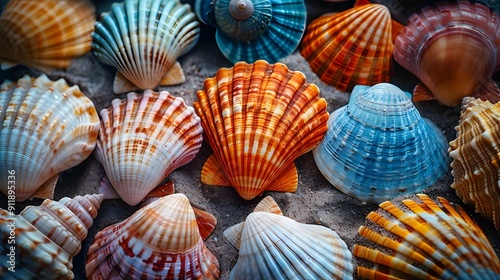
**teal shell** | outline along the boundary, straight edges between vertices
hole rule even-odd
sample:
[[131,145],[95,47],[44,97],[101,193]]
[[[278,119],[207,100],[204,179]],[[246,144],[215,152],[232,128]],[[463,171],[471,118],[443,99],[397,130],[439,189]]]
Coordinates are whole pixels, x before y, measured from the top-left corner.
[[411,101],[411,95],[388,83],[381,83],[372,87],[359,85],[354,87],[349,103],[333,112],[330,116],[328,124],[328,130],[323,140],[313,151],[314,158],[319,169],[329,182],[343,192],[362,201],[379,204],[384,201],[400,195],[419,192],[433,184],[448,171],[449,159],[447,151],[448,145],[447,141],[440,129],[430,121],[422,117]]

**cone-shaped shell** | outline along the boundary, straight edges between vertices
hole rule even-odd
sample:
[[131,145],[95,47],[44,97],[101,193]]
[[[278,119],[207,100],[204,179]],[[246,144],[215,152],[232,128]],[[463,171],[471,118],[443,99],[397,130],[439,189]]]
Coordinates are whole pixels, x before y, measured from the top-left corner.
[[39,206],[27,206],[18,216],[7,210],[0,209],[0,252],[5,256],[12,253],[11,247],[15,247],[14,256],[14,272],[8,270],[12,265],[3,260],[0,265],[0,277],[8,279],[74,279],[72,258],[77,255],[81,248],[81,242],[86,238],[88,230],[91,226],[103,199],[101,195],[85,195],[72,198],[65,197],[58,201],[46,200]]
[[[195,15],[188,4],[182,4],[177,0],[163,0],[159,1],[145,0],[125,0],[124,2],[114,3],[110,12],[101,14],[101,21],[96,22],[92,45],[92,53],[105,63],[116,67],[119,73],[115,79],[114,92],[119,93],[126,92],[132,89],[121,84],[124,78],[140,89],[153,89],[160,84],[169,84],[169,81],[161,82],[164,77],[167,81],[170,75],[175,75],[169,72],[175,64],[178,57],[192,49],[198,40],[200,31],[198,22]],[[174,81],[170,83],[183,82],[183,75],[180,81]],[[179,76],[183,73],[174,73]]]
[[175,169],[191,161],[200,149],[203,137],[199,117],[196,116],[192,107],[186,105],[182,98],[176,97],[165,91],[157,92],[146,90],[143,94],[129,93],[126,99],[114,99],[110,107],[101,111],[101,131],[97,142],[96,157],[104,167],[107,176],[111,184],[122,199],[130,205],[136,205],[167,176]]
[[[16,179],[15,186],[16,200],[22,201],[33,196],[44,198],[52,198],[55,185],[57,181],[57,174],[78,164],[88,157],[94,149],[99,129],[99,121],[97,112],[92,101],[81,92],[78,86],[69,87],[64,79],[52,81],[43,75],[35,79],[25,76],[14,83],[7,81],[0,86],[0,169],[7,171],[0,174],[0,189],[4,194],[8,194],[8,175],[14,175]],[[8,169],[16,174],[7,174]]]
[[355,85],[371,85],[382,82],[387,82],[391,79],[392,54],[393,50],[392,25],[390,13],[387,7],[377,4],[368,4],[352,8],[341,13],[324,15],[318,18],[308,25],[301,44],[300,53],[308,62],[312,70],[324,82],[333,86],[342,91],[351,91]]
[[[494,13],[486,6],[479,3],[471,3],[467,1],[458,1],[458,3],[448,2],[441,2],[435,5],[426,7],[409,19],[409,23],[400,33],[395,42],[394,57],[396,61],[419,78],[428,89],[416,88],[414,96],[415,101],[427,99],[426,97],[420,97],[422,91],[430,91],[438,101],[448,106],[454,106],[459,105],[463,97],[479,93],[492,81],[491,76],[500,67],[500,17]],[[487,97],[492,102],[500,101],[500,91],[495,84],[496,90]]]
[[447,172],[449,163],[447,151],[448,145],[445,137],[438,127],[428,120],[422,117],[411,101],[411,95],[390,84],[382,83],[371,87],[367,86],[356,86],[347,105],[338,109],[331,114],[328,124],[328,130],[323,140],[313,152],[317,166],[330,183],[343,192],[360,200],[373,203],[379,203],[399,195],[418,192],[431,185]]
[[220,276],[218,260],[205,246],[199,232],[194,211],[185,195],[181,194],[172,194],[155,201],[139,210],[125,221],[109,226],[98,233],[89,249],[86,266],[86,274],[88,279],[216,279]]
[[315,85],[306,83],[304,74],[298,71],[291,71],[282,63],[271,64],[261,60],[251,64],[239,62],[232,68],[221,68],[214,77],[205,80],[204,89],[197,92],[198,102],[194,103],[195,110],[200,117],[207,139],[214,153],[207,161],[202,170],[201,179],[203,183],[213,185],[233,186],[243,198],[250,200],[267,190],[276,191],[295,191],[298,183],[297,173],[293,161],[299,156],[311,150],[324,136],[328,114],[326,110],[326,101],[319,97],[319,89]]
[[[237,240],[236,246],[239,250],[238,261],[232,269],[230,275],[230,279],[352,279],[353,270],[352,255],[346,244],[335,232],[324,226],[316,225],[302,224],[282,215],[269,212],[265,209],[256,210],[247,217],[244,223],[236,225],[226,230],[224,234],[229,241]],[[279,208],[271,197],[267,197],[262,201],[271,200],[274,208]]]
[[439,205],[427,196],[420,194],[421,203],[410,199],[406,199],[395,205],[388,201],[381,204],[379,211],[368,214],[366,224],[360,227],[358,232],[360,236],[353,248],[353,253],[358,259],[357,276],[364,279],[499,279],[500,271],[500,261],[484,233],[479,227],[465,212],[460,206],[457,210],[446,199],[438,197]]
[[449,153],[453,160],[451,164],[454,181],[451,187],[456,190],[457,194],[464,203],[474,206],[478,212],[494,222],[496,228],[500,231],[500,143],[500,102],[495,104],[470,97],[465,97],[463,102],[459,125],[456,127],[457,135],[456,139],[450,142]]
[[85,54],[90,51],[92,39],[90,35],[94,28],[95,10],[92,4],[86,0],[61,1],[57,0],[42,0],[38,1],[26,0],[10,0],[0,16],[0,59],[3,68],[7,68],[11,64],[20,63],[32,67],[41,69],[52,68],[67,68],[74,58]]

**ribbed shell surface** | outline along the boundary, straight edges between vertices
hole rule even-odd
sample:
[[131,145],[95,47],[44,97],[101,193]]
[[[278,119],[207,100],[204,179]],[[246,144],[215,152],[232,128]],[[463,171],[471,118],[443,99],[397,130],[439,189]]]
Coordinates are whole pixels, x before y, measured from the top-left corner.
[[125,221],[109,226],[98,233],[89,249],[86,266],[86,274],[89,279],[217,279],[219,275],[219,265],[217,259],[205,246],[199,232],[195,215],[186,196],[182,194],[174,194],[163,197],[140,209]]
[[[78,86],[69,87],[63,79],[51,81],[44,74],[35,79],[26,75],[14,83],[7,81],[0,86],[0,169],[5,170],[14,170],[16,181],[15,188],[16,200],[21,201],[31,197],[43,184],[59,173],[80,163],[91,154],[95,146],[99,129],[99,120],[93,102],[81,92]],[[8,172],[3,172],[0,176],[0,189],[4,194],[8,194]]]
[[314,158],[319,169],[329,182],[341,191],[362,201],[378,203],[402,194],[408,194],[417,192],[431,185],[443,175],[448,169],[447,141],[442,132],[430,121],[421,117],[411,101],[411,95],[390,84],[382,83],[371,87],[367,86],[356,86],[347,105],[338,109],[331,114],[328,124],[328,130],[322,142],[313,151]]
[[97,142],[96,157],[104,167],[107,177],[116,191],[124,201],[130,205],[136,205],[167,176],[175,169],[191,161],[199,151],[203,138],[200,120],[196,115],[193,108],[186,105],[182,98],[176,97],[165,91],[157,92],[146,90],[143,94],[129,93],[126,99],[117,99],[113,100],[110,108],[101,110],[101,131]]

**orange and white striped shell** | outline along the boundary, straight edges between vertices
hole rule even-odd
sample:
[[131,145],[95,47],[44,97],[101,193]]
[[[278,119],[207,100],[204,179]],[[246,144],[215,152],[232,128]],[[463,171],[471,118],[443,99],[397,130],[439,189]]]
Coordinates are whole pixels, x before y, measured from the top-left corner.
[[92,38],[90,34],[94,30],[95,10],[92,4],[86,0],[73,0],[69,1],[53,0],[41,0],[37,1],[27,0],[10,0],[0,16],[0,57],[3,70],[14,64],[20,63],[32,67],[41,69],[54,68],[67,68],[74,58],[84,55],[90,51]]
[[214,77],[205,79],[204,89],[197,92],[198,102],[194,102],[194,107],[201,120],[207,140],[214,153],[203,166],[201,177],[202,182],[210,185],[233,186],[244,199],[250,200],[267,190],[292,192],[296,190],[298,181],[297,171],[293,162],[296,158],[312,149],[322,140],[327,128],[328,113],[326,111],[326,101],[320,97],[317,85],[306,83],[304,73],[289,70],[283,63],[269,64],[265,61],[259,60],[252,64],[241,62],[235,64],[233,68],[221,68]]
[[[87,279],[217,279],[220,273],[218,261],[205,245],[203,241],[210,233],[200,234],[195,213],[186,196],[182,194],[172,194],[161,198],[140,209],[125,221],[109,226],[98,233],[89,249],[85,268]],[[210,221],[206,219],[204,221],[215,225],[216,221],[212,215],[205,212],[205,217],[211,217]]]
[[[136,205],[165,178],[175,169],[190,162],[198,152],[201,146],[203,138],[200,120],[196,115],[193,108],[186,105],[182,98],[176,97],[165,91],[157,92],[146,90],[143,94],[129,93],[126,99],[117,99],[113,100],[110,108],[101,110],[101,131],[98,138],[96,150],[96,157],[104,167],[106,175],[114,189],[123,200],[130,205]],[[99,191],[106,194],[106,190]]]
[[367,217],[367,222],[359,228],[360,238],[353,248],[353,254],[358,258],[357,277],[367,279],[498,279],[500,275],[500,261],[484,233],[479,227],[465,212],[461,207],[456,210],[448,200],[438,197],[439,205],[426,195],[418,195],[421,202],[406,198],[396,205],[389,201],[383,202],[377,212],[371,212]]
[[448,151],[453,160],[451,164],[454,181],[451,186],[457,193],[464,203],[475,207],[476,211],[494,222],[496,228],[500,231],[500,134],[500,102],[493,104],[488,101],[484,101],[470,97],[464,97],[462,105],[462,110],[459,124],[456,128],[457,136],[450,144]]

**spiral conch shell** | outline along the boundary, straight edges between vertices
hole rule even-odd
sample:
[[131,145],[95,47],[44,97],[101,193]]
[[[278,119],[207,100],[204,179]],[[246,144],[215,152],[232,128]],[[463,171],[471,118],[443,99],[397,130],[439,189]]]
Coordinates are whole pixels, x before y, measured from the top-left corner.
[[217,259],[203,243],[203,239],[207,238],[210,233],[200,234],[198,222],[209,223],[215,225],[215,217],[201,210],[196,211],[205,213],[203,221],[197,219],[194,211],[185,195],[181,194],[172,194],[161,198],[142,208],[126,220],[108,227],[98,233],[89,249],[85,270],[88,279],[217,279],[220,273]]
[[[0,86],[0,170],[14,170],[16,181],[16,200],[21,201],[34,197],[47,198],[52,198],[59,173],[80,163],[91,154],[95,146],[99,129],[99,120],[93,102],[81,92],[78,86],[69,87],[65,80],[50,81],[46,76],[42,75],[35,79],[26,75],[15,83],[7,81]],[[8,172],[0,172],[0,190],[6,195],[8,190]]]
[[500,137],[500,102],[493,104],[488,101],[484,101],[470,97],[466,97],[463,101],[459,125],[456,127],[457,135],[456,139],[450,142],[449,153],[453,160],[451,164],[454,181],[451,187],[456,190],[457,194],[464,203],[475,206],[476,211],[494,222],[496,229],[500,231],[500,145],[498,144]]
[[[114,189],[123,200],[130,205],[136,205],[167,176],[175,169],[191,161],[198,152],[201,146],[203,138],[199,117],[195,113],[193,108],[186,105],[182,98],[176,97],[165,91],[157,92],[147,90],[142,94],[130,92],[125,100],[117,99],[113,100],[110,108],[101,110],[101,131],[98,138],[95,156],[104,167],[106,175]],[[109,190],[99,190],[103,193]]]
[[13,266],[3,260],[0,265],[0,278],[5,279],[73,279],[74,275],[72,271],[73,266],[72,261],[73,257],[77,255],[81,248],[81,242],[86,238],[88,230],[91,226],[103,199],[101,195],[93,195],[77,196],[73,198],[65,197],[58,201],[46,199],[40,206],[28,206],[18,215],[14,215],[9,211],[0,209],[0,252],[3,257],[12,252],[12,247],[15,248],[15,263],[13,271],[8,269]]
[[0,58],[2,69],[8,68],[14,64],[20,63],[32,67],[44,70],[51,68],[67,68],[74,58],[84,55],[90,51],[92,39],[90,35],[93,30],[95,9],[89,1],[83,0],[62,1],[58,0],[41,0],[37,1],[27,0],[9,0],[0,17]]
[[263,199],[257,206],[254,212],[249,215],[244,222],[233,226],[224,231],[224,235],[229,242],[239,250],[238,260],[230,274],[230,279],[352,279],[353,270],[352,255],[346,244],[335,232],[324,226],[299,223],[287,217],[283,216],[280,209],[274,200],[268,196]]
[[182,4],[177,0],[163,0],[159,1],[147,0],[126,0],[122,2],[113,4],[110,12],[101,14],[101,21],[96,22],[92,45],[92,53],[105,63],[114,66],[118,69],[114,82],[113,89],[114,93],[122,93],[140,89],[153,89],[160,85],[170,85],[184,83],[185,77],[182,69],[176,59],[193,48],[198,40],[200,31],[198,22],[195,15],[188,4]]
[[396,205],[389,201],[380,204],[379,211],[370,213],[367,217],[367,223],[359,228],[359,241],[353,246],[353,253],[358,259],[357,276],[366,279],[500,279],[500,261],[484,233],[481,229],[465,212],[461,207],[454,208],[450,202],[443,198],[438,197],[439,205],[426,195],[418,195],[420,202],[410,199],[402,200],[402,204]]
[[194,107],[201,120],[207,140],[214,152],[202,168],[201,181],[208,185],[233,186],[244,199],[250,200],[267,190],[292,192],[296,190],[298,182],[297,172],[293,162],[298,157],[314,148],[324,135],[328,116],[325,99],[319,97],[319,89],[313,84],[308,84],[302,72],[289,70],[287,66],[281,63],[271,64],[260,60],[251,65],[240,61],[232,68],[223,68],[218,71],[215,77],[206,79],[204,89],[197,92],[198,102],[194,102]]

